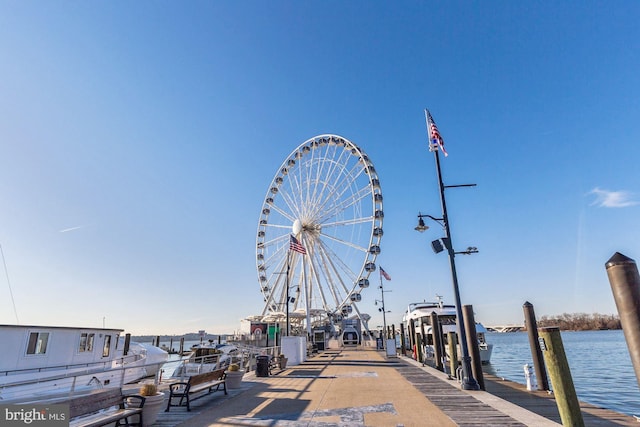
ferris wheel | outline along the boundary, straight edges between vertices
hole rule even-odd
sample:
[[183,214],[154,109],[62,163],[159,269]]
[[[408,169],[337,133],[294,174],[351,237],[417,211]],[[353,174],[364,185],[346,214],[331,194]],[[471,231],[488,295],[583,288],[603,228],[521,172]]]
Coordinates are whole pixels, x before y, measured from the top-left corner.
[[285,312],[306,325],[307,330],[316,325],[336,324],[344,318],[360,318],[366,324],[370,316],[360,312],[356,303],[362,300],[361,291],[368,287],[370,274],[376,270],[376,258],[380,251],[380,243],[383,233],[383,199],[379,180],[372,162],[360,147],[343,137],[327,134],[313,137],[300,145],[282,162],[269,186],[260,212],[256,243],[256,262],[259,285],[265,303],[262,316],[276,318]]

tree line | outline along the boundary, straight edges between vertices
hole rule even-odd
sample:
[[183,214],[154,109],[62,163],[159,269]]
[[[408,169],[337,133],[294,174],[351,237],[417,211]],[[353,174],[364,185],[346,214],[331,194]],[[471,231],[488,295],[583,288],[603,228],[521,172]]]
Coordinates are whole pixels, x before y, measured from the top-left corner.
[[564,313],[560,315],[550,316],[542,316],[537,322],[537,327],[557,327],[561,330],[581,331],[586,330],[599,330],[622,329],[620,320],[618,315],[607,315],[595,313],[591,314],[583,313],[576,313],[572,314]]

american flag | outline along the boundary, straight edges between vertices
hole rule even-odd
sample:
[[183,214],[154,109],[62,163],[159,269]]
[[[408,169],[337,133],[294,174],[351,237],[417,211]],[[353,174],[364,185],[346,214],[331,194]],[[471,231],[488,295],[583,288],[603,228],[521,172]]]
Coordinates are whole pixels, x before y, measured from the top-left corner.
[[437,145],[446,157],[448,154],[444,147],[444,142],[430,113],[426,108],[425,113],[427,125],[428,134],[431,147]]
[[386,280],[390,281],[391,279],[390,275],[381,267],[380,268],[380,273]]
[[300,253],[304,255],[307,253],[305,247],[292,235],[290,235],[290,245],[289,249]]

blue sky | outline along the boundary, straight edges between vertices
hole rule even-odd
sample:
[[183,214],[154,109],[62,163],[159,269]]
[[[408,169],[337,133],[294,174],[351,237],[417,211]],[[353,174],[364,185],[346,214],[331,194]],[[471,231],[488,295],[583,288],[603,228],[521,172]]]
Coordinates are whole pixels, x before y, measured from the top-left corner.
[[[317,134],[336,133],[356,143],[369,155],[379,175],[384,196],[385,232],[378,261],[393,278],[386,285],[387,323],[398,324],[407,304],[443,295],[446,302],[454,301],[447,255],[431,252],[430,241],[443,236],[434,222],[425,234],[414,232],[418,212],[441,216],[433,154],[428,151],[423,109],[431,110],[450,155],[441,161],[445,185],[476,183],[477,187],[446,190],[455,250],[476,246],[479,254],[456,257],[462,302],[473,305],[477,319],[487,324],[522,323],[522,303],[532,302],[538,316],[579,312],[616,313],[604,265],[616,250],[634,259],[640,257],[638,160],[640,156],[640,3],[632,1],[492,2],[379,1],[175,2],[0,2],[0,10],[0,240],[8,274],[0,274],[0,323],[74,325],[120,327],[134,334],[183,333],[203,329],[215,333],[234,332],[243,317],[260,312],[263,305],[256,273],[255,235],[263,198],[276,169],[298,145]],[[372,315],[371,327],[383,324],[374,302],[381,295],[374,285],[365,291],[360,309]]]

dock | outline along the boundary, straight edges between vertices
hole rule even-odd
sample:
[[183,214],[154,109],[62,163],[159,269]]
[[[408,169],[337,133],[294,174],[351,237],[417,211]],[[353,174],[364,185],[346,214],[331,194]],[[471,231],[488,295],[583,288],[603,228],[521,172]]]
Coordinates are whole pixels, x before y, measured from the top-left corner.
[[[228,395],[218,391],[193,401],[191,413],[184,408],[171,408],[170,412],[160,412],[154,427],[247,426],[291,427],[296,426],[322,427],[335,426],[403,426],[530,426],[541,427],[561,425],[558,410],[552,394],[543,391],[529,392],[524,386],[485,374],[486,391],[466,391],[444,373],[406,357],[386,357],[384,353],[370,347],[330,349],[313,356],[301,364],[276,371],[268,377],[257,377],[254,372],[246,372],[240,389],[228,390]],[[586,404],[580,404],[586,426],[640,426],[635,418]]]

